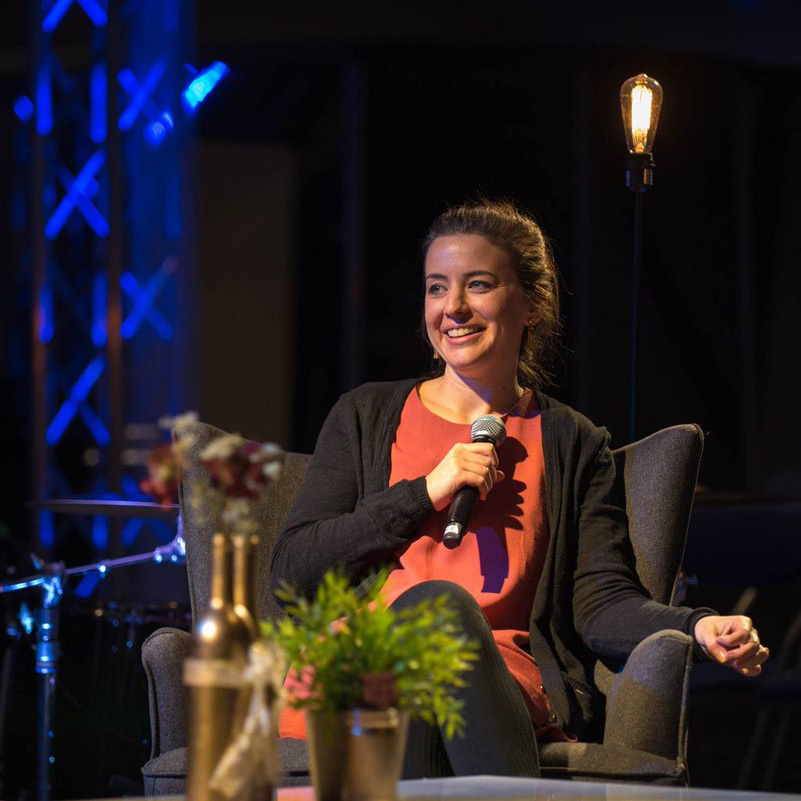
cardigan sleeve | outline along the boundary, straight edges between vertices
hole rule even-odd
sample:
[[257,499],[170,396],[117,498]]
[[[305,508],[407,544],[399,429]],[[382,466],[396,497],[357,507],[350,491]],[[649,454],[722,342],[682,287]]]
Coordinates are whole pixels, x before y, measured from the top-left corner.
[[578,540],[574,587],[573,608],[575,628],[588,647],[598,655],[620,659],[625,658],[647,636],[663,629],[677,629],[693,636],[694,624],[702,617],[716,612],[705,608],[672,607],[652,600],[638,579],[634,567],[634,558],[627,530],[627,521],[616,476],[615,462],[609,446],[609,435],[604,429],[602,439],[588,472],[581,498],[578,525]]
[[313,458],[295,503],[278,537],[273,551],[270,584],[273,591],[284,581],[304,596],[312,595],[327,569],[339,568],[356,581],[381,564],[392,559],[396,550],[414,537],[422,522],[434,511],[426,490],[424,477],[402,482],[365,495],[364,457],[357,408],[347,395],[341,398],[331,411],[319,435]]

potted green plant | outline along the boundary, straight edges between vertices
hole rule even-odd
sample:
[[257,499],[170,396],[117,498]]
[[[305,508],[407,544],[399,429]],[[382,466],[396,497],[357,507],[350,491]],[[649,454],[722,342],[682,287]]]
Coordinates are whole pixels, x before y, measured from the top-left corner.
[[388,607],[378,593],[387,573],[380,574],[371,591],[361,598],[343,575],[329,571],[312,599],[302,598],[286,586],[278,593],[288,614],[279,621],[263,623],[265,634],[284,648],[298,690],[288,700],[289,705],[307,709],[311,774],[319,801],[394,799],[402,761],[409,715],[440,725],[448,737],[461,735],[464,723],[460,702],[453,691],[465,684],[464,675],[477,655],[477,644],[465,637],[445,596],[398,612]]

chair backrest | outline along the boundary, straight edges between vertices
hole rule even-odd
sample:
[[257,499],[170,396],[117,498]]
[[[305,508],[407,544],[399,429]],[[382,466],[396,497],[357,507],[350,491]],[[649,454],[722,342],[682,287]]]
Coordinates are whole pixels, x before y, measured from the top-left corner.
[[624,483],[629,531],[635,557],[637,573],[644,587],[660,603],[670,603],[674,594],[677,576],[684,552],[686,537],[703,447],[703,433],[698,426],[690,424],[666,428],[613,452],[617,468]]
[[[623,482],[629,535],[634,554],[636,571],[641,583],[654,600],[667,604],[673,600],[678,572],[681,565],[703,447],[703,431],[693,423],[666,428],[615,451],[614,456],[619,477]],[[607,696],[616,674],[599,660],[594,671],[595,685]]]
[[[210,565],[211,539],[217,528],[197,492],[192,491],[201,484],[208,484],[208,476],[198,457],[208,444],[227,432],[201,422],[195,422],[186,430],[194,441],[187,455],[187,464],[179,495],[179,502],[187,554],[187,574],[193,619],[208,605],[210,589]],[[312,456],[287,452],[281,478],[270,485],[263,499],[257,504],[255,512],[259,525],[260,546],[256,557],[255,586],[257,613],[260,618],[275,618],[280,610],[268,589],[271,554],[275,538],[298,493]]]

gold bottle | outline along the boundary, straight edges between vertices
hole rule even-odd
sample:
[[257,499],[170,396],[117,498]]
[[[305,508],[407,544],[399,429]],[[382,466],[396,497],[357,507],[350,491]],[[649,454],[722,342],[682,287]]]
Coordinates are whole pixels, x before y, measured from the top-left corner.
[[215,534],[212,539],[211,592],[209,605],[195,625],[192,657],[188,662],[185,671],[185,681],[190,687],[190,720],[188,781],[187,788],[189,801],[223,801],[221,794],[209,790],[209,779],[232,738],[239,689],[226,684],[224,677],[227,671],[243,670],[247,660],[247,650],[251,641],[249,632],[231,602],[231,550],[229,540],[222,534]]
[[[258,542],[258,538],[235,534],[232,538],[233,544],[233,609],[241,624],[248,634],[250,644],[258,638],[258,626],[256,622],[255,609],[253,602],[253,574],[255,550],[255,546]],[[233,724],[235,731],[241,730],[244,721],[250,704],[251,695],[249,689],[245,688],[240,693],[237,701]]]
[[233,559],[233,575],[234,579],[233,592],[234,611],[248,629],[252,642],[259,637],[258,617],[255,603],[254,586],[254,575],[256,551],[258,546],[259,540],[257,536],[238,535],[233,537],[234,554]]

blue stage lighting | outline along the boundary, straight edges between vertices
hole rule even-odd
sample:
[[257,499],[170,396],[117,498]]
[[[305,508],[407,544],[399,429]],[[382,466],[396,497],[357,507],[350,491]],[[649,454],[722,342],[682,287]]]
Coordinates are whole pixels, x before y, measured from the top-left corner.
[[154,147],[160,144],[169,132],[173,129],[174,125],[173,117],[170,111],[165,111],[160,115],[158,119],[146,126],[144,130],[144,137],[146,142]]
[[73,0],[56,0],[48,13],[43,20],[42,27],[45,32],[51,32],[55,29],[65,13],[72,4]]
[[198,74],[189,84],[183,93],[183,100],[185,105],[190,112],[195,110],[200,103],[204,100],[217,84],[229,71],[228,67],[222,62],[216,61],[210,66]]
[[49,65],[44,61],[39,67],[36,78],[35,94],[36,96],[36,127],[37,133],[43,136],[48,135],[52,129],[52,97],[51,90]]
[[39,529],[40,541],[43,548],[52,548],[55,542],[55,528],[54,524],[53,513],[49,511],[40,511],[39,516]]
[[104,2],[97,0],[78,0],[80,5],[92,21],[98,28],[106,25],[108,20]]
[[123,112],[119,119],[118,126],[121,131],[130,130],[134,122],[149,100],[151,94],[165,73],[167,63],[162,59],[154,64],[140,84],[129,68],[125,68],[118,73],[118,79],[120,83],[130,96],[129,105]]
[[78,405],[78,412],[99,445],[107,445],[110,440],[110,436],[106,428],[96,413],[89,404],[88,402],[84,402]]
[[105,273],[99,272],[94,275],[93,288],[93,317],[91,333],[92,340],[94,345],[101,347],[105,345],[107,340],[106,322],[107,300],[107,282]]
[[[52,7],[43,20],[42,27],[45,32],[52,32],[56,28],[66,12],[72,4],[74,0],[56,0]],[[78,2],[95,26],[100,27],[107,25],[107,14],[103,4],[97,0],[78,0]]]
[[105,66],[101,63],[96,63],[91,70],[90,89],[90,136],[93,142],[99,144],[105,141],[106,135],[106,104],[107,82]]
[[122,494],[128,498],[126,499],[147,499],[148,497],[140,490],[137,482],[130,476],[123,476],[121,483]]
[[131,339],[143,320],[147,319],[162,340],[168,341],[173,338],[173,328],[154,306],[156,296],[166,283],[168,277],[175,270],[175,261],[169,258],[151,277],[145,286],[141,288],[135,277],[129,272],[123,273],[120,280],[121,287],[134,303],[130,312],[123,322],[120,329],[123,339]]
[[79,207],[86,220],[99,238],[108,235],[109,229],[108,223],[90,201],[88,191],[95,175],[103,165],[105,160],[104,154],[99,151],[92,155],[73,181],[66,193],[45,226],[45,234],[47,238],[52,239],[56,237],[74,208]]
[[49,284],[44,284],[41,290],[39,298],[38,319],[38,332],[40,342],[45,343],[51,342],[54,334],[53,319],[52,296],[52,292]]
[[123,546],[129,547],[134,544],[145,522],[137,518],[127,521],[121,533],[120,539]]
[[18,618],[26,634],[29,635],[33,632],[35,624],[35,618],[31,613],[26,603],[23,602],[20,607]]
[[34,106],[30,98],[25,95],[22,95],[14,102],[13,107],[14,112],[22,122],[27,122],[32,118],[34,110]]
[[[72,419],[78,411],[79,406],[84,401],[105,368],[105,360],[101,357],[97,357],[90,363],[75,383],[69,395],[56,414],[46,432],[46,441],[50,446],[58,443]],[[108,442],[109,435],[98,419],[97,422],[102,427],[92,432],[99,443]]]
[[76,587],[75,594],[78,598],[88,598],[92,593],[99,582],[104,578],[104,574],[97,571],[92,571],[92,572],[85,574]]
[[178,240],[182,234],[182,222],[181,195],[182,191],[179,173],[174,169],[171,173],[166,176],[166,200],[165,205],[166,209],[165,224],[167,236],[173,240]]
[[96,516],[93,521],[92,534],[92,542],[95,547],[99,549],[105,549],[108,545],[109,534],[108,519],[101,516]]

